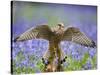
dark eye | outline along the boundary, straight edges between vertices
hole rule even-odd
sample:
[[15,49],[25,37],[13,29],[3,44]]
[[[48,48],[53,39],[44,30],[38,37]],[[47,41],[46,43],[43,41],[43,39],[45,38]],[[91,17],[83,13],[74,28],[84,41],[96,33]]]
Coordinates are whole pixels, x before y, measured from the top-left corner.
[[58,24],[58,26],[61,26],[61,24]]

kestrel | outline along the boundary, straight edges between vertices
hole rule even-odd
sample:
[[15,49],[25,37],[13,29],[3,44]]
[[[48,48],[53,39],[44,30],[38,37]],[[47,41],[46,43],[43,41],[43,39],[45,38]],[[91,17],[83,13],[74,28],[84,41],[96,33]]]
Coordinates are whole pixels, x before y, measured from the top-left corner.
[[[49,63],[47,65],[45,70],[48,71],[61,71],[60,66],[61,68],[61,57],[63,54],[61,53],[63,53],[60,48],[59,46],[61,41],[71,41],[81,45],[87,46],[88,48],[88,46],[91,47],[95,47],[96,45],[94,41],[89,38],[77,28],[73,27],[70,27],[66,29],[65,30],[64,25],[63,23],[59,23],[55,28],[51,28],[47,25],[41,25],[34,28],[34,27],[28,30],[19,36],[14,40],[15,42],[29,40],[37,38],[40,39],[44,39],[49,41],[49,51],[50,55],[48,59]],[[53,62],[55,59],[55,57],[57,57],[57,61],[59,62],[57,66],[55,67],[53,63]],[[48,68],[49,66],[49,70]]]

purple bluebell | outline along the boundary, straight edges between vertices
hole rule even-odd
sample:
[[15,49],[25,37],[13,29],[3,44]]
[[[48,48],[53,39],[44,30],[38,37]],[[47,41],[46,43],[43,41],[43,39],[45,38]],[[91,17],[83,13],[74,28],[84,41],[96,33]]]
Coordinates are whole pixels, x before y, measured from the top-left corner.
[[86,64],[83,65],[83,68],[86,70],[92,69],[92,64],[90,60],[87,60]]
[[96,53],[96,49],[90,49],[89,52],[90,57],[93,58],[94,57]]

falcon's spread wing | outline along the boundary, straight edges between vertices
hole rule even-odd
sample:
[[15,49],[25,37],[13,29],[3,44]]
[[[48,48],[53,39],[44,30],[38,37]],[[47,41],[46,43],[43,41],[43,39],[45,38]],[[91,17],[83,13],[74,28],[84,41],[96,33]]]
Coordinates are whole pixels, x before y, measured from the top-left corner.
[[51,36],[52,32],[48,25],[42,25],[40,26],[35,27],[37,28],[32,28],[28,30],[19,36],[15,39],[14,38],[15,43],[17,41],[23,41],[37,38],[41,38],[44,39],[49,40],[50,36]]
[[71,41],[85,46],[95,47],[96,46],[94,41],[87,37],[84,33],[80,32],[80,30],[79,29],[74,27],[72,27],[68,28],[67,30],[65,30],[62,40]]

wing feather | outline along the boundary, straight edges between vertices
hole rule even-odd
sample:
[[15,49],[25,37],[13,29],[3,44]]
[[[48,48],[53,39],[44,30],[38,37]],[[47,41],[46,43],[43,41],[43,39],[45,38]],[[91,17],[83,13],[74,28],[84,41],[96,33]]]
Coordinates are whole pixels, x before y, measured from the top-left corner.
[[29,40],[33,39],[38,38],[49,40],[50,37],[53,33],[49,27],[48,25],[42,25],[38,26],[36,28],[32,28],[28,30],[13,40],[16,42],[17,41],[22,41]]
[[62,40],[71,41],[85,46],[95,47],[96,45],[94,41],[87,37],[84,33],[80,32],[80,30],[79,29],[74,27],[71,27],[66,30],[65,31],[63,35],[63,36]]

